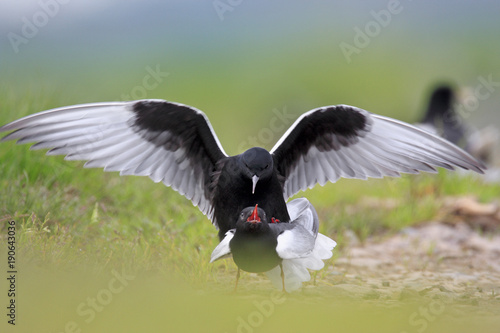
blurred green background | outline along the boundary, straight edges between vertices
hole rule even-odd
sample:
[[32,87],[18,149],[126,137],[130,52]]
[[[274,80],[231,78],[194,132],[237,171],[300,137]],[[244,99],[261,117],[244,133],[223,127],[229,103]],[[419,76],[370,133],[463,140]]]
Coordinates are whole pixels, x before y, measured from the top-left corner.
[[[238,144],[269,121],[271,110],[285,107],[295,116],[315,107],[333,104],[350,104],[378,113],[410,121],[418,120],[430,90],[436,83],[443,82],[474,88],[479,84],[477,76],[492,77],[494,82],[500,82],[500,44],[498,40],[500,4],[494,1],[398,1],[391,15],[389,11],[392,1],[231,1],[96,1],[72,1],[60,5],[46,24],[35,28],[35,35],[18,43],[11,33],[23,37],[23,31],[31,32],[26,22],[43,24],[39,11],[46,11],[37,1],[3,1],[0,8],[1,55],[1,83],[21,94],[43,90],[42,96],[57,96],[58,105],[115,100],[131,94],[135,86],[141,86],[148,66],[170,74],[155,89],[147,90],[145,97],[172,100],[195,106],[208,114],[228,153],[236,154]],[[483,125],[498,119],[496,115],[500,94],[496,92],[471,113],[470,120]],[[343,43],[360,48],[347,59],[339,46]],[[357,36],[356,28],[369,33],[367,40]],[[135,96],[143,97],[143,90]]]
[[[496,83],[489,97],[470,107],[463,117],[473,125],[499,124],[500,82],[499,1],[269,1],[152,1],[44,0],[16,1],[0,1],[0,124],[6,123],[28,114],[70,104],[145,98],[161,98],[194,106],[206,112],[226,152],[234,155],[255,144],[269,149],[301,113],[323,105],[348,104],[410,122],[419,121],[433,85],[444,82],[474,90],[486,78]],[[0,327],[19,332],[103,332],[170,331],[174,332],[285,331],[416,331],[407,320],[419,305],[412,304],[387,310],[391,302],[377,305],[341,300],[329,294],[326,273],[320,273],[318,289],[289,297],[269,315],[254,315],[255,326],[240,327],[240,317],[247,321],[261,303],[269,302],[272,286],[264,279],[244,274],[242,296],[227,295],[234,281],[235,266],[228,262],[208,265],[210,252],[217,244],[216,232],[204,216],[180,195],[147,179],[126,177],[81,168],[81,163],[69,163],[9,142],[0,144],[1,221],[17,220],[20,262],[18,324],[13,330],[3,318]],[[431,218],[436,213],[435,196],[442,194],[475,194],[485,201],[498,196],[498,187],[441,173],[435,177],[404,178],[400,180],[344,181],[305,193],[321,213],[323,232],[340,241],[342,227],[355,230],[360,239],[381,230],[398,230],[404,226]],[[130,272],[134,279],[122,294],[113,295],[113,300],[88,324],[76,310],[81,303],[107,289],[113,270]],[[407,205],[390,213],[367,210],[350,215],[343,207],[366,195],[402,198]],[[455,326],[437,321],[428,331],[466,332],[478,322]],[[340,45],[356,47],[357,51],[346,58]],[[273,118],[278,118],[279,131],[268,131]],[[5,267],[4,248],[2,244],[0,266]],[[8,288],[3,280],[0,295]],[[427,187],[435,191],[429,197]]]

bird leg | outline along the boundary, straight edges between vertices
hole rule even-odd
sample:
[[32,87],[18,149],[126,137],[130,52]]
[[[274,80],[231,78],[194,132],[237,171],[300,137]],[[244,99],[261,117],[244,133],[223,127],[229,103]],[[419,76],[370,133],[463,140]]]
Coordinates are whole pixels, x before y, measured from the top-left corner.
[[283,267],[281,263],[279,264],[281,271],[282,287],[283,288],[282,291],[286,293],[287,292],[285,288],[285,283]]
[[235,284],[234,291],[232,292],[236,293],[239,279],[240,277],[240,268],[238,268],[236,278],[236,282]]

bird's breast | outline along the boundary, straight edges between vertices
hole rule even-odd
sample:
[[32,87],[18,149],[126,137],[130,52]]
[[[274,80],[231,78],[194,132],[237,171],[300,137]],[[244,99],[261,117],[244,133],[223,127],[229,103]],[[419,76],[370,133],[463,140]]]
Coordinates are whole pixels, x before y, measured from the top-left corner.
[[231,241],[230,246],[234,261],[239,268],[248,272],[267,272],[281,263],[281,259],[276,252],[277,240],[267,235],[260,236],[251,235],[238,235],[236,234]]

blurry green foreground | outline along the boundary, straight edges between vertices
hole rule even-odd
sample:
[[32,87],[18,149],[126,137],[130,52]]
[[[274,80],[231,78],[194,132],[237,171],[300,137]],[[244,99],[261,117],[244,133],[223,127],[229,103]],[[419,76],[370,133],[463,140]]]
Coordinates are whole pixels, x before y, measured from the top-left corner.
[[[5,315],[1,324],[2,332],[202,332],[452,332],[498,332],[500,318],[484,317],[477,313],[458,318],[450,314],[463,305],[450,303],[439,299],[418,299],[406,302],[390,301],[354,300],[329,294],[327,288],[312,289],[296,294],[284,294],[268,287],[255,291],[243,291],[231,295],[232,283],[228,284],[226,290],[196,290],[179,280],[165,275],[148,272],[136,272],[116,269],[106,270],[96,275],[83,268],[62,269],[48,266],[41,267],[32,262],[23,264],[19,271],[16,326],[6,325]],[[3,292],[1,301],[5,306],[5,300]],[[5,282],[0,287],[5,291]]]

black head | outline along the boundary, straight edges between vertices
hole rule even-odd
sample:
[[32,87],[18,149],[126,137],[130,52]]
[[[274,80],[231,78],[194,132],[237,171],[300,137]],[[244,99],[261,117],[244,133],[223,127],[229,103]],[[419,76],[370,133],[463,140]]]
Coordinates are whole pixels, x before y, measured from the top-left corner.
[[244,230],[248,231],[265,229],[268,228],[268,223],[267,216],[264,210],[260,208],[259,209],[257,204],[255,207],[248,207],[243,209],[240,214],[237,221],[236,226],[237,230]]
[[254,193],[257,182],[260,180],[266,179],[271,177],[274,168],[273,163],[273,159],[270,153],[266,150],[258,147],[253,148],[249,149],[240,155],[240,161],[244,176],[252,180],[253,185],[252,189],[252,193]]
[[447,85],[443,85],[436,88],[432,94],[430,99],[429,104],[423,123],[430,124],[435,127],[440,136],[455,144],[463,146],[463,142],[465,139],[466,130],[461,119],[456,112],[453,105],[456,103],[456,97],[452,88]]
[[423,122],[430,123],[434,123],[436,118],[443,118],[447,113],[451,112],[452,106],[455,98],[454,93],[451,87],[446,85],[442,85],[437,87],[433,92],[430,98],[428,107],[427,112],[425,118]]

